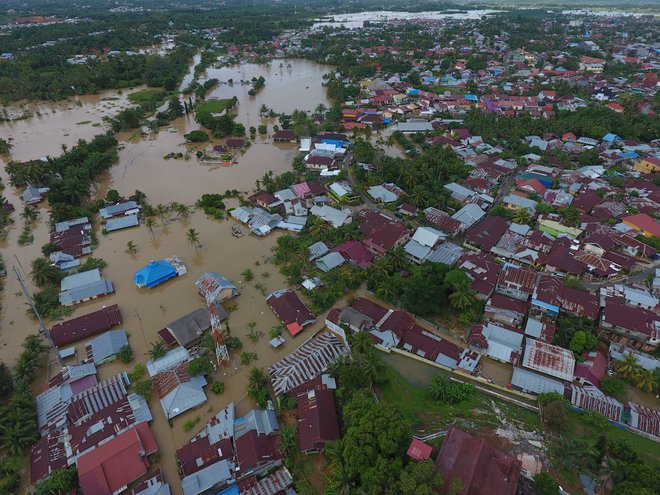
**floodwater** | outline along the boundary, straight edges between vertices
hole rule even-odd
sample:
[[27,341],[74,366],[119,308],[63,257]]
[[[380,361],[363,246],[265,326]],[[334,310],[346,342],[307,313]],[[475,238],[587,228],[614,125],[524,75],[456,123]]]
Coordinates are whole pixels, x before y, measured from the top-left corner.
[[384,22],[396,20],[436,20],[449,19],[460,20],[479,19],[486,15],[500,12],[496,10],[486,9],[480,10],[472,10],[459,12],[437,11],[413,12],[391,11],[377,11],[361,12],[330,16],[319,19],[312,27],[313,29],[327,27],[342,27],[350,29],[362,28],[365,21],[374,22]]
[[[76,306],[73,316],[79,316],[111,304],[119,304],[135,357],[130,366],[117,362],[99,366],[99,378],[105,379],[123,370],[130,371],[137,362],[146,363],[149,345],[158,340],[157,332],[170,322],[204,305],[193,283],[204,271],[217,271],[234,281],[242,292],[228,321],[231,334],[241,338],[244,351],[257,353],[259,359],[249,366],[240,365],[240,351],[232,352],[232,366],[218,371],[213,379],[225,382],[225,392],[218,396],[209,391],[207,403],[174,419],[171,428],[155,395],[150,401],[154,421],[152,425],[161,453],[161,468],[175,495],[181,493],[174,452],[183,445],[219,410],[231,402],[237,404],[237,414],[243,414],[255,406],[246,396],[247,372],[250,366],[267,367],[291,352],[323,325],[323,316],[294,341],[288,334],[283,348],[274,351],[268,344],[270,329],[279,323],[265,301],[267,293],[288,286],[278,270],[268,259],[278,233],[262,239],[248,235],[237,239],[231,235],[232,220],[214,221],[198,210],[185,219],[177,219],[173,213],[159,221],[152,234],[143,226],[103,235],[98,231],[99,245],[92,256],[106,260],[103,276],[114,283],[115,294]],[[277,174],[289,170],[298,147],[292,144],[273,144],[269,138],[260,138],[235,159],[237,163],[229,167],[200,165],[193,153],[202,146],[186,145],[183,134],[199,127],[190,114],[176,120],[155,135],[143,136],[130,132],[117,135],[122,145],[119,162],[92,187],[92,197],[103,197],[110,187],[126,197],[138,189],[144,192],[152,205],[175,201],[192,206],[203,193],[223,193],[227,190],[251,191],[256,180],[270,170]],[[62,144],[70,147],[79,139],[89,139],[105,130],[101,124],[103,115],[112,115],[128,105],[126,94],[108,93],[77,98],[68,102],[39,104],[39,114],[27,119],[0,124],[0,135],[4,138],[13,137],[12,159],[22,161],[61,154]],[[238,96],[237,121],[256,126],[260,123],[258,109],[263,103],[278,112],[290,112],[296,109],[313,110],[319,103],[328,104],[321,76],[330,69],[307,61],[278,61],[263,65],[247,64],[243,66],[209,70],[209,75],[225,82],[228,78],[248,80],[263,74],[266,79],[265,87],[255,98],[248,95],[249,86],[223,84],[211,96],[222,98]],[[0,360],[10,365],[14,364],[25,336],[38,331],[37,323],[26,315],[27,307],[11,269],[14,264],[23,275],[30,290],[36,290],[29,279],[30,262],[41,255],[41,246],[48,241],[48,211],[46,203],[40,207],[40,218],[33,226],[34,244],[20,247],[17,242],[22,227],[20,193],[9,186],[3,162],[0,175],[7,186],[2,194],[17,208],[14,226],[0,248],[8,268],[0,316]],[[132,281],[133,273],[151,260],[162,258],[177,254],[187,266],[189,273],[150,290],[136,288]],[[199,231],[201,248],[187,244],[186,231],[191,228]],[[255,344],[246,337],[251,321],[263,335]],[[190,160],[163,159],[164,154],[178,151],[192,155]],[[200,422],[188,432],[183,431],[182,423],[198,418]],[[254,274],[255,279],[247,284],[241,274],[248,267]],[[133,255],[125,253],[129,240],[137,245],[138,251]],[[79,358],[84,355],[84,341],[76,345]],[[237,206],[236,201],[227,201],[227,207]],[[218,144],[223,140],[213,140],[205,145]],[[56,371],[53,367],[44,374],[51,375]]]

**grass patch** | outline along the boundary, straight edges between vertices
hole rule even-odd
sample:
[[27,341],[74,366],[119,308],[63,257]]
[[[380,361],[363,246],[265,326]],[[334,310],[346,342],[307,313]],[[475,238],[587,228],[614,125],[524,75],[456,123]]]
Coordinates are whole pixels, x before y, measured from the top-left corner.
[[90,124],[91,122],[91,120],[84,120],[86,121],[81,121],[76,123],[76,125],[83,125]]
[[233,101],[230,99],[222,99],[220,100],[210,100],[200,104],[196,108],[196,113],[201,116],[206,115],[210,116],[210,114],[219,113],[223,112]]
[[132,103],[136,105],[142,106],[146,106],[162,101],[167,95],[167,93],[161,90],[146,90],[137,92],[128,95],[128,100]]
[[605,435],[611,441],[625,441],[645,462],[654,463],[660,462],[660,450],[657,443],[651,440],[624,429],[615,427],[610,425],[602,430],[596,426],[585,423],[581,418],[579,413],[569,409],[567,412],[567,429],[565,434],[571,436],[579,436],[586,439],[592,444],[597,441],[599,435]]

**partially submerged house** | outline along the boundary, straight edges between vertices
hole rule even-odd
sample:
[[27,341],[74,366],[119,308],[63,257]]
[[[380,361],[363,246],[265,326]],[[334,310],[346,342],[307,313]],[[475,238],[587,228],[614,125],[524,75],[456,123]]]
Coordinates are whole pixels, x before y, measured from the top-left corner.
[[[211,328],[211,317],[207,308],[199,308],[166,325],[166,327],[158,333],[165,342],[169,344],[174,344],[173,340],[181,346],[185,347],[199,340],[205,332]],[[216,309],[220,321],[226,320],[228,316],[222,305],[217,304]]]
[[99,268],[64,277],[61,281],[61,287],[59,295],[59,301],[61,305],[68,306],[96,298],[105,295],[113,293],[114,289],[112,282],[102,278]]
[[92,339],[86,346],[86,355],[88,362],[92,362],[98,365],[113,360],[122,348],[128,345],[128,336],[126,330],[110,330]]
[[117,305],[111,305],[94,312],[53,325],[50,330],[50,336],[57,347],[72,343],[78,340],[96,335],[107,330],[113,326],[123,323],[121,313]]
[[180,259],[176,256],[172,256],[162,260],[152,261],[146,266],[134,273],[133,282],[140,288],[145,287],[152,288],[174,277],[184,275],[187,271],[186,267]]
[[167,419],[171,419],[181,414],[206,402],[207,398],[205,393],[203,387],[207,385],[207,381],[203,375],[190,376],[188,369],[190,361],[182,361],[173,366],[162,371],[152,376],[153,388],[157,395]]
[[304,327],[313,323],[316,321],[316,317],[305,305],[300,299],[296,292],[287,288],[272,292],[267,299],[268,304],[281,322],[285,325],[288,331],[294,336],[302,331]]
[[195,283],[195,285],[202,296],[209,305],[211,302],[222,303],[241,294],[236,287],[229,279],[216,272],[205,272]]

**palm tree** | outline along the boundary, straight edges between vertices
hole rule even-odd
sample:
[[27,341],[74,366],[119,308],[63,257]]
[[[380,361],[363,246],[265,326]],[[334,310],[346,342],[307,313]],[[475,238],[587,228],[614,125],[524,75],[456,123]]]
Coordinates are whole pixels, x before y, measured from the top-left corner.
[[158,204],[155,208],[156,213],[162,221],[167,213],[168,213],[169,209],[166,205],[160,204]]
[[619,366],[618,371],[625,379],[631,379],[636,376],[640,368],[638,363],[637,358],[634,354],[627,353],[624,358],[621,365]]
[[418,207],[425,207],[428,201],[428,197],[426,189],[422,186],[418,184],[412,191],[409,195],[409,198],[412,204]]
[[38,217],[38,211],[34,208],[27,205],[26,204],[22,213],[21,212],[21,217],[27,221],[35,221]]
[[317,237],[321,235],[327,228],[323,221],[317,218],[314,218],[308,227],[308,231],[311,236]]
[[334,470],[337,466],[341,466],[343,463],[343,451],[344,447],[342,439],[337,439],[339,440],[330,441],[325,444],[324,449],[324,456],[330,468]]
[[269,110],[269,108],[264,104],[262,104],[259,110],[259,115],[263,117],[264,116],[268,114]]
[[128,241],[127,244],[127,248],[125,252],[129,254],[135,254],[137,251],[137,245],[132,241]]
[[338,378],[341,369],[345,363],[344,359],[342,358],[338,358],[329,363],[328,367],[328,371],[330,375],[334,378]]
[[372,351],[365,354],[362,362],[361,369],[364,375],[368,380],[371,385],[383,381],[385,368],[381,358],[377,355],[376,351]]
[[471,290],[467,290],[463,288],[459,289],[449,295],[449,299],[451,306],[456,309],[463,310],[468,308],[474,303],[475,299],[473,294]]
[[159,358],[165,355],[166,351],[164,343],[162,341],[158,341],[154,343],[153,342],[149,351],[149,353],[150,357],[154,360]]
[[386,301],[394,301],[399,293],[398,280],[392,277],[388,277],[380,281],[376,287],[376,294],[382,299]]
[[55,284],[60,280],[60,271],[56,266],[52,265],[44,258],[37,258],[31,262],[31,272],[30,272],[33,282],[39,287],[43,287]]
[[385,257],[391,268],[395,271],[400,271],[404,269],[408,266],[408,256],[406,252],[402,246],[398,246],[387,253]]
[[295,426],[285,425],[280,430],[278,434],[280,439],[279,448],[280,453],[289,456],[297,444],[295,442],[297,430]]
[[332,469],[332,474],[327,477],[326,494],[329,495],[349,495],[353,489],[353,481],[350,472],[344,464],[341,464]]
[[248,377],[249,382],[248,389],[257,389],[266,387],[268,384],[268,378],[266,374],[262,368],[252,367],[249,372]]
[[520,207],[522,208],[519,208],[514,212],[512,217],[512,221],[519,224],[525,224],[529,221],[530,217],[530,215],[529,211],[525,208]]
[[351,349],[357,354],[361,355],[365,355],[373,349],[373,343],[370,333],[364,330],[362,330],[353,334],[352,338],[350,339]]
[[198,232],[193,228],[187,230],[186,236],[188,244],[195,247],[196,249],[200,247],[200,243],[199,232]]
[[157,225],[155,220],[151,217],[148,217],[145,221],[145,225],[153,237],[154,233],[154,229]]
[[322,117],[324,116],[327,110],[327,108],[323,103],[319,103],[316,107],[315,110],[315,114]]
[[641,390],[645,392],[651,393],[658,388],[658,383],[653,372],[649,370],[640,369],[635,377],[635,383],[637,387]]
[[390,270],[388,264],[384,258],[380,258],[372,264],[369,268],[370,273],[373,278],[378,279],[383,279],[390,276]]
[[190,209],[187,205],[183,204],[177,204],[175,210],[178,218],[187,218],[190,214]]

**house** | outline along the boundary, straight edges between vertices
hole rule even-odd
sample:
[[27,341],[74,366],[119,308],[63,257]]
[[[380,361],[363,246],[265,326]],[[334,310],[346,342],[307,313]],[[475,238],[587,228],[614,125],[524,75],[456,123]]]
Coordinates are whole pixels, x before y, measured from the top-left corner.
[[297,141],[295,134],[290,130],[286,130],[282,129],[273,133],[272,137],[274,142],[287,143],[285,142],[294,143]]
[[565,388],[563,382],[548,377],[516,366],[514,366],[511,384],[514,389],[527,393],[536,395],[551,392],[555,392],[563,395]]
[[279,428],[276,414],[273,409],[263,410],[253,409],[246,415],[234,421],[234,439],[236,466],[236,476],[239,480],[249,476],[259,476],[282,465],[282,456],[278,448],[278,438],[274,434]]
[[127,485],[144,475],[150,466],[148,456],[156,452],[158,448],[154,437],[148,424],[143,422],[114,438],[108,442],[79,457],[77,461],[78,478],[80,487],[84,495],[113,495],[126,489]]
[[405,244],[404,249],[412,262],[420,264],[424,261],[434,248],[444,241],[447,235],[431,227],[418,227],[413,236],[412,239]]
[[598,351],[582,353],[581,360],[576,363],[574,374],[574,378],[578,383],[591,385],[600,388],[601,381],[605,374],[607,362],[607,357],[602,353]]
[[329,364],[350,352],[348,346],[343,343],[331,332],[322,332],[304,343],[292,353],[274,364],[268,368],[272,387],[276,397],[287,393],[317,378],[326,370]]
[[116,355],[123,347],[128,345],[128,338],[126,330],[110,330],[92,339],[86,346],[86,353],[88,362],[92,362],[99,365],[114,359]]
[[286,326],[290,333],[294,336],[302,331],[304,327],[313,323],[316,321],[316,317],[304,304],[293,290],[289,289],[281,289],[270,294],[266,301],[281,322]]
[[203,375],[191,376],[188,372],[190,361],[183,361],[152,376],[153,389],[158,397],[164,412],[167,419],[171,419],[183,413],[204,403],[207,399],[203,389],[207,382]]
[[276,207],[282,203],[278,198],[271,194],[265,191],[260,191],[248,197],[249,201],[258,206],[268,210]]
[[430,458],[432,453],[433,447],[414,437],[407,451],[407,455],[412,459],[418,461],[424,461]]
[[568,381],[572,381],[573,379],[576,360],[572,352],[559,346],[553,345],[534,339],[526,338],[525,349],[522,365],[526,368],[537,371],[546,375]]
[[444,483],[441,493],[448,494],[452,489],[454,479],[460,479],[464,488],[461,493],[472,495],[514,495],[517,489],[522,463],[518,459],[503,452],[490,445],[484,438],[474,437],[452,425],[449,427],[436,461],[436,471],[444,478]]
[[346,260],[343,257],[340,253],[334,251],[327,254],[316,260],[316,266],[322,271],[326,273],[344,264]]
[[655,347],[660,341],[660,319],[654,312],[639,308],[628,306],[615,297],[609,296],[604,299],[605,304],[601,319],[601,328],[641,342],[650,346]]
[[129,215],[124,217],[112,218],[107,220],[103,228],[107,233],[125,229],[137,226],[139,226],[139,219],[137,215]]
[[424,211],[425,220],[428,225],[434,228],[442,231],[450,235],[456,235],[465,228],[461,221],[455,219],[445,212],[441,210],[432,207],[428,207]]
[[178,257],[173,256],[162,260],[152,261],[146,266],[134,273],[133,282],[140,288],[145,287],[152,288],[174,277],[183,275],[187,272],[186,268]]
[[308,247],[308,251],[309,255],[308,260],[313,261],[318,258],[328,253],[329,249],[327,245],[323,241],[318,241]]
[[405,195],[404,191],[393,183],[385,183],[387,184],[378,185],[370,187],[367,191],[370,196],[376,201],[387,204],[395,202],[401,196]]
[[519,327],[529,310],[529,302],[496,293],[488,300],[484,310],[484,314],[487,319],[507,325]]
[[323,450],[326,442],[341,438],[334,394],[334,390],[324,389],[312,389],[297,397],[299,449],[303,453],[315,453]]
[[642,232],[646,236],[660,237],[660,224],[650,216],[644,213],[628,216],[622,218],[623,223]]
[[160,469],[157,469],[151,473],[151,477],[144,480],[131,490],[131,495],[171,495],[169,484],[165,482]]
[[44,199],[45,195],[49,192],[49,188],[41,188],[27,187],[23,193],[22,193],[21,197],[26,205],[30,205],[40,203]]
[[465,246],[469,248],[475,248],[480,249],[485,252],[489,252],[493,248],[508,229],[509,223],[500,217],[492,216],[484,219],[471,227],[467,232],[465,238]]
[[496,286],[496,291],[502,294],[525,301],[529,299],[536,286],[538,277],[537,273],[529,269],[516,267],[512,265],[508,265],[500,272]]
[[50,336],[56,346],[60,347],[73,342],[96,335],[107,330],[113,326],[123,323],[121,313],[117,305],[111,305],[100,310],[60,323],[53,325],[50,329]]
[[333,228],[337,228],[341,226],[352,222],[352,214],[351,210],[345,208],[345,209],[340,210],[327,205],[320,206],[314,205],[310,210],[311,214],[316,216],[329,223]]
[[368,251],[377,256],[383,256],[388,250],[392,249],[408,240],[410,234],[405,224],[401,221],[397,219],[393,219],[381,212],[368,210],[361,212],[361,221],[359,228],[364,236],[363,242]]
[[522,350],[522,346],[523,334],[520,330],[509,327],[500,326],[490,322],[483,322],[474,327],[469,337],[468,342],[480,351],[493,359],[506,363],[517,364],[519,358]]
[[556,326],[550,319],[546,318],[538,319],[531,316],[527,320],[524,333],[528,336],[535,338],[547,343],[551,343],[556,332]]
[[61,305],[68,306],[96,298],[105,295],[113,293],[114,289],[112,282],[102,278],[99,269],[94,269],[65,277],[60,281],[61,289],[59,295],[59,301]]
[[505,206],[510,209],[516,210],[522,208],[526,209],[529,213],[533,215],[535,213],[538,202],[516,194],[509,194],[504,197],[502,201]]
[[479,253],[467,252],[459,258],[457,264],[458,268],[465,272],[472,281],[472,288],[475,292],[478,299],[486,299],[491,296],[498,279],[500,265],[496,263],[495,258],[491,255],[487,253]]
[[476,204],[471,203],[464,206],[451,216],[452,219],[459,221],[463,226],[459,230],[464,230],[469,228],[473,225],[481,220],[485,216],[485,212]]
[[624,405],[617,400],[606,395],[597,388],[589,385],[581,386],[574,384],[570,384],[570,403],[584,410],[591,411],[595,411],[601,413],[609,419],[613,421],[621,422],[624,411]]
[[216,272],[206,272],[196,280],[195,284],[200,294],[205,300],[207,304],[214,302],[217,304],[222,303],[234,297],[237,297],[240,293],[236,286],[228,279],[222,275]]
[[126,201],[126,202],[115,204],[117,205],[111,205],[104,208],[99,209],[99,213],[102,219],[106,220],[115,217],[129,215],[134,215],[138,214],[140,209],[140,205],[134,201]]
[[[173,340],[179,345],[185,347],[189,346],[200,339],[204,333],[210,329],[212,325],[210,312],[205,308],[199,308],[168,324],[165,327],[159,334],[167,344]],[[221,304],[216,303],[216,314],[219,322],[226,320],[228,315]],[[163,335],[166,333],[170,335]]]
[[644,174],[654,174],[660,171],[660,158],[654,157],[644,157],[634,163],[633,168],[634,171]]
[[246,143],[245,139],[239,138],[229,138],[226,140],[226,144],[227,148],[236,150],[244,148]]
[[630,416],[629,425],[636,429],[645,432],[658,438],[660,438],[660,411],[646,407],[645,407],[632,402],[629,403],[630,409]]
[[369,267],[374,259],[374,255],[370,252],[362,242],[354,240],[349,240],[333,248],[332,251],[341,254],[344,259],[345,259],[350,263],[360,268],[365,269]]

